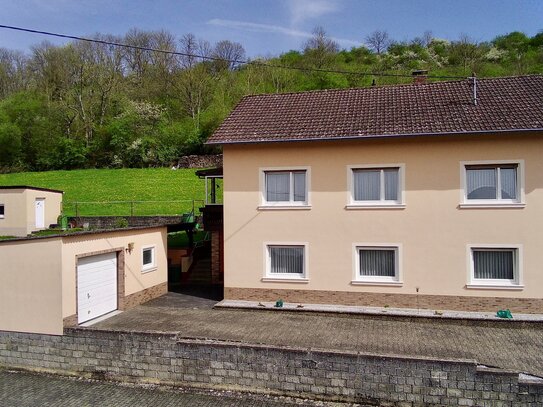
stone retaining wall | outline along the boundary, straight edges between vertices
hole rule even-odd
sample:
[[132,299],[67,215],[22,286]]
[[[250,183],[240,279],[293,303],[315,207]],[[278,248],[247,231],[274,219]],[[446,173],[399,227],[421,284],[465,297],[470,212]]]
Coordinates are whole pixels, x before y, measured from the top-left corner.
[[110,229],[118,227],[120,222],[124,222],[125,219],[129,227],[161,226],[171,224],[175,224],[181,222],[181,216],[104,216],[82,216],[78,217],[69,217],[68,222],[74,222],[76,226],[80,227],[85,224],[89,224],[89,228],[96,229]]
[[359,402],[373,405],[406,406],[440,405],[455,406],[543,406],[543,384],[536,381],[519,381],[518,373],[478,367],[474,361],[451,361],[363,354],[355,352],[337,352],[200,340],[181,338],[175,333],[140,333],[99,331],[77,328],[67,328],[64,336],[54,336],[0,331],[0,367],[19,368],[65,374],[73,374],[105,379],[260,392]]
[[201,168],[222,167],[223,159],[222,154],[218,154],[214,155],[192,155],[184,156],[180,158],[178,164],[178,168]]

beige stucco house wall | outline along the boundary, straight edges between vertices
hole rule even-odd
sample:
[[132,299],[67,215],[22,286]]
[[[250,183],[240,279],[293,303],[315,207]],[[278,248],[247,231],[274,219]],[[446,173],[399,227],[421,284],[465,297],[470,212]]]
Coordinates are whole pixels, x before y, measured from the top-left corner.
[[[63,327],[77,324],[77,262],[79,258],[103,253],[116,252],[118,271],[117,285],[118,299],[118,309],[124,310],[166,293],[167,289],[166,227],[155,227],[108,231],[101,231],[54,237],[0,241],[0,305],[2,309],[0,316],[0,330],[41,333],[59,335],[63,334]],[[142,251],[144,247],[155,247],[155,267],[143,271],[142,262]]]
[[[34,231],[48,228],[50,224],[56,224],[59,216],[62,210],[62,192],[53,190],[23,186],[19,187],[0,187],[0,206],[3,206],[3,215],[0,215],[0,235],[7,236],[25,236]],[[43,226],[36,225],[36,201],[40,201],[40,205],[43,205]]]
[[[480,310],[493,311],[503,307],[518,312],[543,312],[543,140],[540,133],[397,138],[367,140],[294,143],[224,144],[224,190],[225,298],[230,299],[288,301],[306,303],[330,303],[439,309]],[[514,162],[519,164],[521,204],[508,206],[463,207],[462,171],[464,162]],[[384,166],[392,164],[402,167],[403,175],[403,205],[391,208],[350,208],[349,167],[370,165]],[[517,287],[474,287],[470,282],[470,245],[516,247],[519,254],[519,281]],[[296,208],[278,208],[262,207],[262,170],[267,169],[307,169],[308,206]],[[354,282],[356,245],[381,245],[398,246],[400,277],[396,284],[374,284]],[[306,247],[306,278],[300,281],[273,281],[265,278],[266,260],[265,245],[270,244],[300,244]]]

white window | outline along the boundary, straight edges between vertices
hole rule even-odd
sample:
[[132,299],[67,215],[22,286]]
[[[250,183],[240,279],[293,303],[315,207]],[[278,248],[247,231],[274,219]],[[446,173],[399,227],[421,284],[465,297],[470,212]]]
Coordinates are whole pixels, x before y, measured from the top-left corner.
[[403,188],[404,182],[403,177],[403,165],[372,166],[351,166],[348,168],[349,188],[349,203],[346,208],[369,207],[404,207]]
[[307,281],[307,273],[306,244],[265,244],[266,268],[266,272],[264,280],[282,279]]
[[150,246],[148,247],[144,247],[142,250],[142,272],[147,272],[156,269],[155,248],[154,246]]
[[306,168],[294,168],[290,169],[267,169],[261,170],[262,198],[262,207],[290,208],[293,207],[308,207],[309,201],[308,197],[309,185],[308,174],[309,170]]
[[355,277],[352,284],[360,283],[365,284],[401,284],[400,265],[400,245],[384,245],[355,245]]
[[467,288],[492,287],[504,287],[521,288],[521,250],[520,246],[507,247],[497,246],[482,246],[469,246],[470,266],[470,281]]
[[4,218],[5,216],[5,209],[4,204],[0,204],[0,218]]
[[501,206],[516,206],[523,205],[523,166],[521,161],[516,162],[480,163],[462,163],[462,181],[463,205],[468,206]]

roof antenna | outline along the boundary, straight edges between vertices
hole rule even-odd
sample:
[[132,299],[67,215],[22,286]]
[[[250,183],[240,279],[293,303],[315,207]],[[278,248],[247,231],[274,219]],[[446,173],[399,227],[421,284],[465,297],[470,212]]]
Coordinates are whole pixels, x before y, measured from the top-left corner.
[[478,102],[477,93],[477,81],[476,74],[477,73],[473,72],[471,77],[467,78],[470,79],[471,79],[472,83],[473,96],[472,98],[474,106],[477,106]]

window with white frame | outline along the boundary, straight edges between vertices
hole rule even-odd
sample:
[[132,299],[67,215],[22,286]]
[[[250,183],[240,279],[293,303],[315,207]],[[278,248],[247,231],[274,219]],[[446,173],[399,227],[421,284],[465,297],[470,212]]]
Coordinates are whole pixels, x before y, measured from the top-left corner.
[[517,162],[511,163],[481,164],[464,163],[463,167],[464,188],[464,203],[469,204],[517,204],[522,202],[522,166]]
[[397,206],[403,204],[403,175],[401,166],[384,166],[382,167],[350,167],[350,183],[351,195],[350,204],[354,206],[370,206],[374,205],[381,206]]
[[509,286],[516,286],[520,285],[520,249],[517,247],[471,247],[470,250],[471,285]]
[[143,272],[150,271],[156,268],[155,250],[155,246],[150,246],[148,247],[144,247],[142,250],[142,270]]
[[265,205],[276,206],[285,206],[308,205],[307,170],[302,169],[300,170],[267,170],[263,172],[264,180],[263,200]]
[[355,255],[356,275],[355,281],[364,282],[391,283],[396,283],[400,282],[399,253],[399,246],[356,246]]
[[306,279],[306,245],[266,245],[267,258],[266,273],[266,278],[289,279]]
[[5,208],[4,204],[0,204],[0,218],[4,218],[5,216]]

